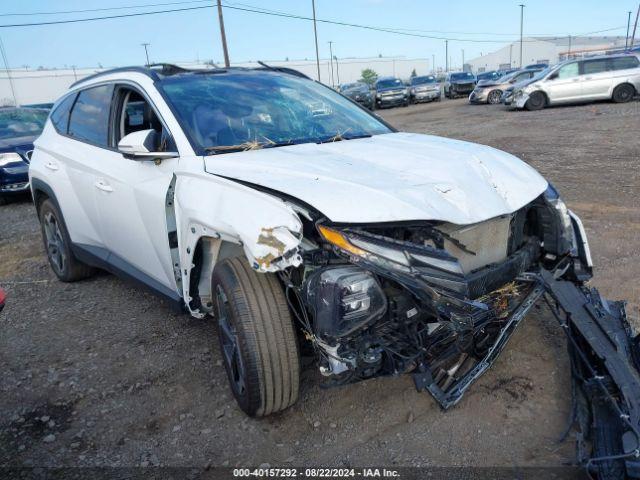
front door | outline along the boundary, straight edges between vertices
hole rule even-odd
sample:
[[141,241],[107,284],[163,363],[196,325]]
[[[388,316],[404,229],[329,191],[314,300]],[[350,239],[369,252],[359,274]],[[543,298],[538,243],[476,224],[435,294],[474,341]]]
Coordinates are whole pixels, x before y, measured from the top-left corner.
[[574,100],[580,97],[581,93],[581,82],[578,62],[572,62],[563,66],[547,78],[544,82],[544,89],[547,93],[550,102],[554,103]]
[[[176,292],[176,288],[169,248],[165,205],[166,195],[179,159],[166,159],[159,163],[152,161],[127,159],[114,148],[109,159],[101,168],[101,174],[96,183],[98,190],[98,208],[100,213],[102,236],[110,254],[109,263],[166,293]],[[151,103],[140,91],[128,86],[118,85],[115,92],[112,120],[112,142],[115,147],[122,137],[137,130],[156,129],[161,142],[168,149],[175,150],[173,140]]]

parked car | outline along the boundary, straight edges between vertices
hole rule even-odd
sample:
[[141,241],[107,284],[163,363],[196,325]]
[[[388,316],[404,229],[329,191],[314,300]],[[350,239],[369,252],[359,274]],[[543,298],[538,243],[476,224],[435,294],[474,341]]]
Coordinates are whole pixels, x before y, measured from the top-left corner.
[[376,107],[381,108],[393,106],[408,106],[410,101],[409,90],[400,79],[393,77],[384,77],[377,80],[374,85],[376,101]]
[[5,305],[6,297],[6,295],[2,288],[0,288],[0,312],[2,311]]
[[629,54],[619,54],[593,57],[579,60],[569,60],[544,70],[527,82],[521,83],[506,91],[503,100],[505,104],[518,108],[524,108],[528,110],[538,110],[546,106],[570,103],[576,103],[610,99],[618,103],[629,102],[640,90],[640,60],[637,55]]
[[536,64],[531,64],[524,67],[524,69],[532,69],[541,70],[549,67],[549,64],[547,63],[534,63]]
[[482,81],[493,81],[497,80],[503,76],[504,75],[501,71],[495,70],[496,71],[491,71],[479,73],[476,76],[476,82],[479,83]]
[[33,149],[33,141],[41,133],[48,115],[47,111],[42,109],[5,107],[0,109],[0,205],[4,204],[12,196],[24,194],[29,192],[28,173],[29,158]]
[[375,97],[372,93],[370,88],[366,83],[355,82],[357,83],[346,84],[341,87],[341,93],[365,107],[371,110],[375,109],[376,104]]
[[410,100],[412,103],[416,103],[428,101],[440,101],[441,97],[441,89],[440,85],[437,81],[435,76],[431,75],[425,76],[416,76],[411,79],[410,94]]
[[477,85],[469,97],[469,102],[473,104],[497,104],[501,103],[503,93],[506,89],[515,84],[531,78],[541,71],[541,69],[523,69],[504,76],[495,81],[485,80],[479,81]]
[[444,85],[444,92],[445,96],[451,99],[457,98],[459,96],[464,95],[468,95],[472,92],[476,85],[476,80],[474,75],[470,72],[455,72],[453,73],[447,73]]
[[[592,265],[585,231],[578,217],[569,211],[554,188],[532,168],[514,156],[483,145],[426,135],[400,132],[331,89],[289,70],[233,68],[197,71],[166,67],[156,68],[131,67],[102,72],[75,83],[56,104],[36,145],[30,166],[31,187],[48,259],[55,276],[66,282],[84,279],[100,267],[139,281],[197,318],[215,317],[223,361],[233,393],[241,409],[251,416],[263,416],[285,409],[298,399],[300,370],[299,343],[312,345],[327,386],[343,385],[373,377],[413,372],[416,386],[429,391],[445,409],[453,405],[494,360],[517,325],[542,295],[562,288],[590,303],[580,285],[590,277]],[[620,322],[598,305],[599,320],[608,322],[608,331]],[[583,317],[576,311],[568,322],[578,322]]]

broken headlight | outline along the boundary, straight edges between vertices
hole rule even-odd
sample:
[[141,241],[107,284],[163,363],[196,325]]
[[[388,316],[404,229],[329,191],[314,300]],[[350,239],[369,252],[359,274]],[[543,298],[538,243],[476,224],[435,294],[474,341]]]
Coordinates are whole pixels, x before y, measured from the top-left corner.
[[544,237],[544,246],[546,251],[559,255],[563,255],[571,252],[575,250],[574,243],[574,235],[572,223],[569,211],[566,205],[559,195],[556,189],[549,183],[547,189],[543,194],[549,210],[551,214],[545,221]]
[[385,313],[387,306],[386,298],[377,280],[373,274],[356,266],[327,268],[313,274],[307,281],[305,290],[307,303],[314,312],[315,324],[315,334],[326,341],[334,341],[348,335],[361,328],[379,319]]

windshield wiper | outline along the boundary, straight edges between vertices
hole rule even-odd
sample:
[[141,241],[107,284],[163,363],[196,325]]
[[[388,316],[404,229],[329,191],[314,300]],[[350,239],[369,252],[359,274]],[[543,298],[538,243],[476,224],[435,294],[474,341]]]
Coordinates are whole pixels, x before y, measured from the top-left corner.
[[280,142],[276,142],[270,140],[266,142],[250,141],[235,145],[224,145],[205,147],[205,151],[215,154],[238,152],[242,152],[246,151],[280,147],[293,145],[300,142],[293,140],[288,140]]
[[322,143],[331,143],[339,141],[347,140],[351,140],[364,138],[368,138],[372,136],[371,134],[347,135],[345,135],[346,131],[345,133],[338,133],[332,136],[324,138],[318,139],[317,143],[321,144]]

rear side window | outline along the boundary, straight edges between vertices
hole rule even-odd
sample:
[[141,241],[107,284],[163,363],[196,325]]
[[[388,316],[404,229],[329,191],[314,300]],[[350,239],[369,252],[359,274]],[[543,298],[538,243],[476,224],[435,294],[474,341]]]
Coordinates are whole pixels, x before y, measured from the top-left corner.
[[600,59],[596,60],[590,60],[583,62],[583,74],[587,75],[590,74],[595,74],[605,72],[609,70],[608,65],[610,60],[606,59]]
[[637,57],[633,56],[629,56],[625,57],[616,57],[612,59],[613,70],[620,70],[636,68],[640,66],[640,61]]
[[63,99],[61,103],[54,109],[50,115],[50,119],[55,128],[58,132],[63,134],[67,134],[68,123],[70,111],[76,98],[76,94],[72,94]]
[[76,139],[89,142],[98,146],[108,147],[109,121],[111,100],[112,100],[113,85],[103,85],[101,86],[89,88],[80,92],[71,112],[69,124],[68,134]]

